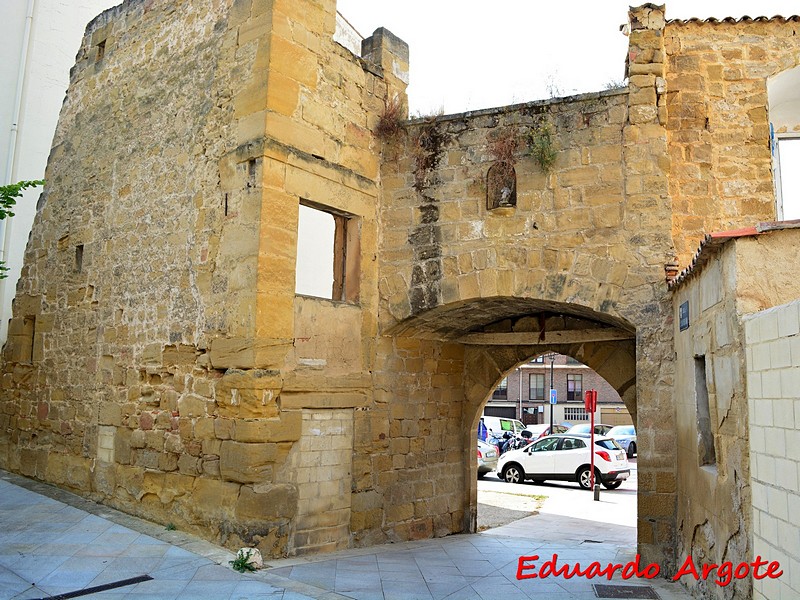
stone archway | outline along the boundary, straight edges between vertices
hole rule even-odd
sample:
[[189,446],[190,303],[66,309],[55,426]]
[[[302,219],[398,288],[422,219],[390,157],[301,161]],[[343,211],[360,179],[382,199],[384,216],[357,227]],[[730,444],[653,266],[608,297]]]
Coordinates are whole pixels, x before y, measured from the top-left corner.
[[[635,421],[638,410],[636,388],[637,374],[635,328],[626,318],[601,312],[582,305],[531,298],[495,297],[458,302],[430,310],[393,327],[381,341],[378,364],[385,360],[385,367],[378,368],[378,407],[384,403],[389,432],[384,460],[372,457],[373,468],[385,468],[376,478],[380,494],[385,500],[383,530],[389,539],[410,539],[476,530],[477,486],[474,476],[477,421],[486,400],[499,380],[514,367],[534,355],[548,351],[571,355],[596,371],[618,391]],[[355,480],[363,476],[363,470],[356,469]]]

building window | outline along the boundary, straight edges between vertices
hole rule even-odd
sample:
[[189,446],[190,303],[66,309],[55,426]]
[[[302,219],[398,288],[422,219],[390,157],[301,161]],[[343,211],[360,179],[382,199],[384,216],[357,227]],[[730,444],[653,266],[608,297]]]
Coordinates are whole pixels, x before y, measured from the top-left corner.
[[360,251],[358,219],[351,215],[302,200],[299,215],[296,272],[296,294],[311,296],[339,301],[357,302],[359,291]]
[[545,379],[544,374],[531,374],[529,380],[529,400],[544,400],[545,396]]
[[541,356],[540,356],[530,360],[529,362],[535,364],[544,364],[544,355],[543,355]]
[[584,408],[572,407],[565,407],[565,419],[570,422],[575,421],[589,421],[589,416],[587,412],[586,412]]
[[576,359],[573,358],[567,355],[566,360],[566,364],[569,365],[581,365],[582,367],[582,363]]
[[698,429],[698,449],[699,465],[716,465],[714,438],[711,426],[711,419],[709,397],[707,385],[705,356],[696,356],[694,360],[695,370],[696,417]]
[[777,138],[773,146],[775,155],[774,159],[777,200],[777,215],[779,220],[789,220],[800,219],[800,177],[800,171],[796,168],[800,163],[800,138],[792,137],[790,138]]
[[503,378],[503,380],[499,383],[497,387],[494,391],[492,397],[494,399],[505,400],[508,396],[508,385],[507,378]]
[[567,402],[573,402],[582,401],[582,374],[567,374]]

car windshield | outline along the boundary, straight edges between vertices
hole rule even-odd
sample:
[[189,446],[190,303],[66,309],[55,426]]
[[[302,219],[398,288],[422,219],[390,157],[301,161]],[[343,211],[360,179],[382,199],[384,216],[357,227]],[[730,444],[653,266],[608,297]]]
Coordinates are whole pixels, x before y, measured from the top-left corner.
[[603,439],[595,441],[595,444],[603,448],[611,450],[624,450],[615,440],[611,439]]
[[609,436],[622,435],[635,435],[634,426],[614,426],[608,433]]

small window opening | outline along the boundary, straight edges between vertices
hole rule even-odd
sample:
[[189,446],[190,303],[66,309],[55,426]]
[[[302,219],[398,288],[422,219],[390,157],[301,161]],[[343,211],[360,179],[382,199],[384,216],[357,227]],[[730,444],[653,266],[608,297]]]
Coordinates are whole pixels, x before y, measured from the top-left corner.
[[76,246],[75,251],[75,271],[79,273],[82,271],[83,260],[84,250],[84,246],[85,245],[81,244]]
[[247,165],[247,174],[248,178],[247,187],[255,187],[256,183],[256,179],[257,159],[249,159]]
[[99,61],[103,59],[105,54],[106,48],[106,40],[104,40],[97,44],[96,60]]
[[492,397],[494,399],[500,399],[505,400],[508,396],[508,382],[507,378],[503,378],[493,392]]
[[698,435],[698,452],[699,462],[701,466],[716,464],[714,440],[712,429],[708,389],[707,383],[705,355],[695,357],[694,361],[695,371],[695,389]]
[[224,195],[224,216],[228,216],[229,205],[228,204],[228,195],[226,192]]
[[35,334],[35,316],[28,316],[23,318],[23,328],[22,335],[18,338],[20,339],[21,347],[19,352],[20,362],[33,363],[34,344]]
[[296,294],[311,296],[339,301],[357,302],[360,267],[360,254],[358,221],[355,217],[305,201],[300,204],[296,272]]

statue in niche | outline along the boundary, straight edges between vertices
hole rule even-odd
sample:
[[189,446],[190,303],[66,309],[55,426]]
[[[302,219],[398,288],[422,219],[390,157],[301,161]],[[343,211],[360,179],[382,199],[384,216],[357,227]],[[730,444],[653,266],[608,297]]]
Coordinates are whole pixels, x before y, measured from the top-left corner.
[[499,208],[506,208],[515,207],[517,202],[516,189],[516,175],[513,166],[500,162],[491,166],[487,175],[487,208],[491,210]]

